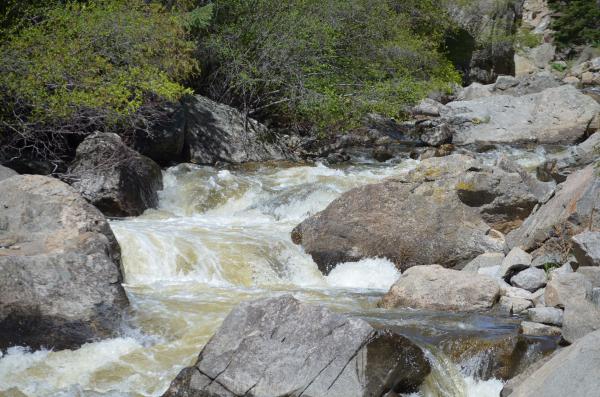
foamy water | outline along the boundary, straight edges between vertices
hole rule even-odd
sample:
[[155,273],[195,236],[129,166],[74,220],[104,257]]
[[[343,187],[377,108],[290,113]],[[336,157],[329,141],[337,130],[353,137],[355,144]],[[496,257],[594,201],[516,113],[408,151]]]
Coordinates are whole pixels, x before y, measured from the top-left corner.
[[[407,172],[417,164],[411,160],[398,164],[356,166],[342,169],[329,168],[323,165],[282,168],[261,167],[245,171],[225,170],[182,164],[166,171],[158,209],[148,211],[141,217],[110,222],[122,249],[126,289],[134,310],[134,316],[121,337],[86,345],[75,351],[30,351],[14,347],[0,361],[0,394],[36,396],[60,395],[69,396],[160,396],[181,368],[193,362],[202,347],[232,307],[241,301],[291,292],[303,301],[325,304],[336,310],[349,313],[375,311],[375,301],[400,275],[394,264],[384,258],[373,258],[340,264],[325,278],[308,254],[291,242],[290,232],[300,221],[324,208],[343,192],[355,187]],[[460,371],[457,365],[432,354],[433,370],[419,396],[478,397],[497,397],[502,386],[498,380],[479,381]]]

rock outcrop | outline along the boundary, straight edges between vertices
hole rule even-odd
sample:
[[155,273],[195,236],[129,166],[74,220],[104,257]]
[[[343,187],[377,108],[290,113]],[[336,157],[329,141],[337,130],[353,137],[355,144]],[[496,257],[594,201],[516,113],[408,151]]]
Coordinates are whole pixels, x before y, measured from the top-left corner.
[[500,143],[515,144],[531,142],[545,144],[566,144],[575,143],[585,137],[587,133],[598,128],[596,121],[592,126],[592,121],[596,120],[600,109],[600,105],[591,98],[581,93],[575,88],[568,85],[547,89],[539,93],[515,97],[508,95],[495,95],[467,101],[458,101],[447,104],[439,122],[447,124],[454,132],[452,143],[457,145]]
[[581,170],[570,175],[564,183],[560,185],[555,196],[528,217],[519,228],[511,232],[506,236],[507,246],[511,248],[519,246],[527,251],[532,251],[544,245],[547,251],[560,250],[564,243],[569,241],[570,237],[588,228],[595,229],[600,228],[600,216],[593,217],[594,208],[598,209],[600,193],[600,176],[598,168],[592,164]]
[[380,306],[385,308],[402,307],[421,309],[445,311],[473,311],[489,309],[495,304],[500,295],[500,288],[497,281],[488,276],[473,274],[444,268],[438,265],[411,267],[399,278],[380,302]]
[[455,191],[457,176],[477,161],[467,156],[453,155],[442,158],[433,158],[425,161],[405,178],[390,179],[381,183],[364,186],[351,190],[332,202],[325,210],[305,220],[292,231],[292,240],[297,244],[301,244],[312,257],[324,274],[328,274],[338,263],[358,260],[370,257],[387,257],[403,270],[416,265],[426,265],[435,263],[448,267],[464,264],[484,252],[501,251],[502,238],[494,234],[475,209],[468,207],[460,201]]
[[237,110],[226,105],[217,103],[201,96],[188,97],[184,102],[185,134],[184,157],[193,163],[211,165],[221,162],[226,163],[238,163],[274,160],[283,160],[287,158],[286,150],[280,143],[276,135],[265,126],[250,118],[245,117]]
[[0,239],[3,247],[0,254],[0,349],[15,345],[26,345],[35,348],[42,346],[55,349],[72,348],[95,339],[113,335],[119,326],[123,310],[128,306],[127,298],[121,285],[120,250],[116,240],[104,216],[68,185],[56,179],[37,175],[22,175],[12,177],[0,182]]
[[148,157],[161,165],[166,166],[175,164],[183,160],[183,153],[185,138],[185,134],[186,120],[182,104],[178,104],[166,107],[162,111],[163,115],[159,120],[144,131],[137,131],[135,137],[134,148],[141,154]]
[[156,207],[158,203],[158,196],[157,191],[162,189],[162,174],[159,166],[153,161],[126,146],[118,135],[110,133],[100,133],[88,137],[78,146],[76,158],[69,168],[68,181],[89,201],[102,211],[106,216],[133,216],[140,215],[146,209]]
[[431,369],[421,349],[404,337],[383,331],[377,331],[364,321],[334,313],[325,308],[301,303],[289,295],[243,303],[233,309],[200,354],[197,362],[180,373],[163,396],[167,397],[186,396],[196,396],[229,397],[250,395],[258,397],[285,396],[342,396],[346,397],[379,396],[389,393],[403,393],[417,388]]
[[518,397],[562,397],[570,395],[575,396],[592,396],[597,395],[600,388],[600,367],[598,363],[600,359],[600,330],[586,336],[572,345],[556,353],[538,369],[533,371],[518,385],[511,384],[512,393],[508,394],[503,392],[501,396]]

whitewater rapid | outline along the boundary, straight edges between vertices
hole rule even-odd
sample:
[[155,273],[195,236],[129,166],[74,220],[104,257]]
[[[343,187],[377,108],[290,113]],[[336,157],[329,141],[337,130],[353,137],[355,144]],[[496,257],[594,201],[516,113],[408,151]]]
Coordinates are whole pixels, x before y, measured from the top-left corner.
[[[348,313],[367,313],[377,317],[376,301],[401,274],[386,258],[374,258],[339,265],[325,278],[308,255],[290,241],[290,231],[302,220],[324,208],[343,192],[355,187],[407,172],[418,164],[412,159],[378,165],[366,164],[335,169],[321,164],[306,166],[258,166],[227,170],[184,164],[166,170],[158,209],[150,210],[140,217],[111,221],[111,226],[121,246],[125,287],[133,309],[123,327],[120,337],[88,344],[75,351],[31,351],[21,347],[11,348],[0,360],[0,396],[159,396],[183,367],[193,362],[202,346],[214,332],[230,309],[241,301],[291,292],[302,301],[324,304],[336,310]],[[426,397],[497,397],[502,387],[498,380],[479,381],[444,359],[432,357],[434,370],[418,395]],[[534,154],[523,161],[534,161],[538,154]]]

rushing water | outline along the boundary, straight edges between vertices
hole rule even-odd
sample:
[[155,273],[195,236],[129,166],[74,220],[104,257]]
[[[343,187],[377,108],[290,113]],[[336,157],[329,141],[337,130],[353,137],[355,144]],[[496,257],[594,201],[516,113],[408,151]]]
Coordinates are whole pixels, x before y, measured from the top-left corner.
[[[358,165],[337,169],[324,166],[260,166],[234,170],[223,170],[183,164],[165,171],[159,209],[147,211],[143,216],[110,222],[122,248],[126,290],[133,307],[131,317],[118,338],[88,344],[75,351],[29,351],[24,348],[11,348],[0,361],[0,394],[10,396],[159,396],[181,368],[193,362],[202,346],[216,329],[231,307],[243,300],[289,293],[304,301],[324,304],[334,309],[387,325],[423,328],[440,333],[474,327],[487,332],[498,329],[515,333],[514,322],[475,321],[470,317],[442,319],[416,313],[390,314],[375,308],[375,302],[400,275],[393,264],[383,258],[374,258],[340,265],[326,277],[322,276],[311,258],[290,241],[290,230],[308,216],[320,210],[346,190],[406,172],[416,164],[413,160],[381,165]],[[453,397],[497,397],[503,385],[498,379],[478,380],[474,370],[475,364],[461,365],[452,362],[437,349],[429,351],[433,369],[419,395]],[[522,158],[523,163],[535,163],[540,154],[533,153]]]

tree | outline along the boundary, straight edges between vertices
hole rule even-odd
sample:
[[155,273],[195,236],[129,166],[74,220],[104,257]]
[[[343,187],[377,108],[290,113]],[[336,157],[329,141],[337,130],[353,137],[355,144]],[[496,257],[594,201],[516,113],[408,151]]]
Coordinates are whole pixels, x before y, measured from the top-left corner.
[[162,103],[177,100],[189,91],[180,83],[196,71],[197,63],[193,56],[195,44],[187,39],[184,21],[180,16],[166,11],[162,6],[134,0],[100,0],[78,3],[56,4],[48,8],[33,22],[21,25],[0,46],[0,144],[0,161],[5,162],[24,156],[58,162],[72,154],[73,142],[94,131],[121,132],[125,137],[136,129],[146,128],[161,115]]

